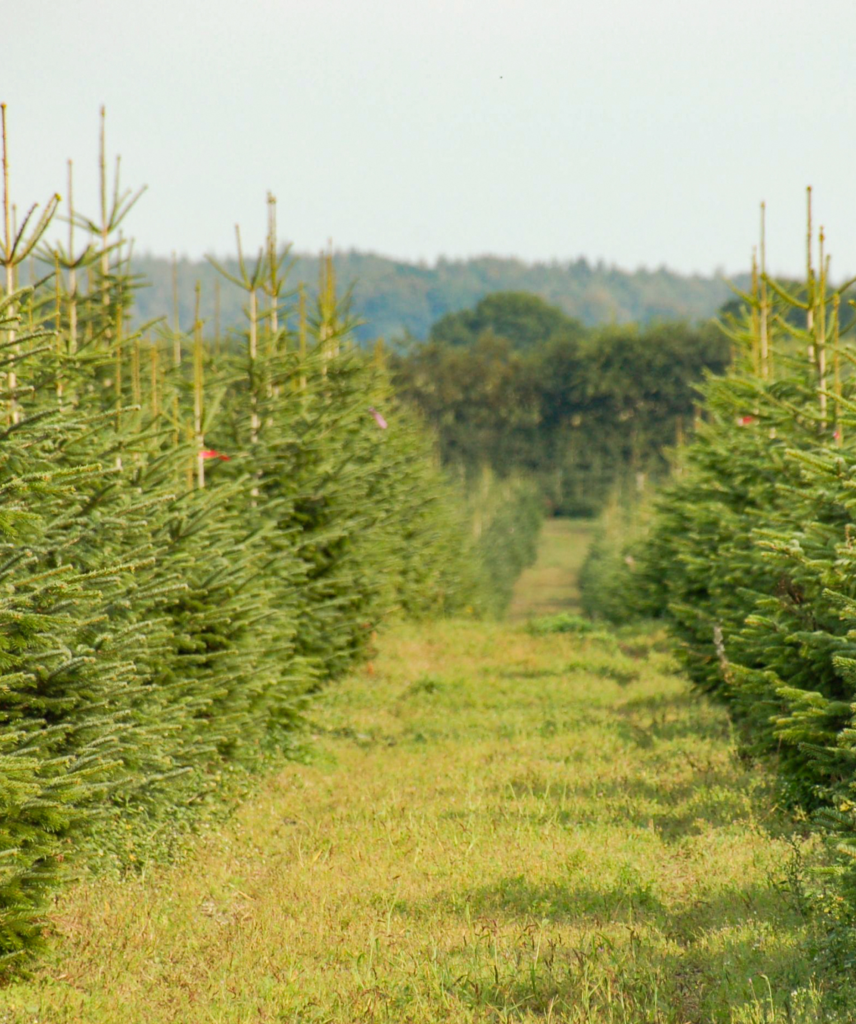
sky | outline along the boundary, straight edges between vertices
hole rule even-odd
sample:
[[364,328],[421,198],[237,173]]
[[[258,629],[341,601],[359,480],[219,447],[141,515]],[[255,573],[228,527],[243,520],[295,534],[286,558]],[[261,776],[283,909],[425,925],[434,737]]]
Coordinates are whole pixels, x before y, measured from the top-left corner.
[[267,191],[277,196],[279,236],[300,251],[317,251],[327,243],[414,261],[491,254],[535,261],[590,259],[629,269],[665,267],[688,274],[745,271],[759,235],[759,203],[766,201],[768,266],[775,273],[797,274],[805,263],[805,186],[813,186],[816,225],[824,224],[834,277],[856,274],[856,135],[852,125],[856,87],[856,3],[852,0],[524,0],[41,0],[0,0],[4,43],[0,72],[0,101],[7,103],[12,198],[20,209],[66,191],[67,159],[74,161],[76,207],[96,211],[99,106],[106,105],[108,155],[121,154],[123,185],[149,187],[125,226],[139,251],[197,257],[233,253],[236,222],[250,251],[264,238]]

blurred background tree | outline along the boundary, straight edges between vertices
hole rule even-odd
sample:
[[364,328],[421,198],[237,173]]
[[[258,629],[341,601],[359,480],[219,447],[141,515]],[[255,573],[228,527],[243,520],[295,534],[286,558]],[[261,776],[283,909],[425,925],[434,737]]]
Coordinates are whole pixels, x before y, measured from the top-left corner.
[[534,474],[554,511],[566,514],[597,514],[615,484],[636,484],[667,472],[666,449],[692,428],[697,386],[707,370],[720,374],[730,361],[730,341],[714,323],[659,322],[643,326],[632,324],[589,328],[534,295],[510,292],[490,295],[469,310],[443,316],[433,327],[427,344],[412,343],[392,359],[401,395],[418,407],[438,433],[442,460],[473,478],[485,464],[500,475],[522,471]]

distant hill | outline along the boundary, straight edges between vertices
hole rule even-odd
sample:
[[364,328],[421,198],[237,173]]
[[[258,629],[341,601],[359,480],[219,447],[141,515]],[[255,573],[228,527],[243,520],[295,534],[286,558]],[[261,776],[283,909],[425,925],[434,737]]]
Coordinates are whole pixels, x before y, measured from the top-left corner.
[[[527,263],[517,259],[487,256],[463,260],[440,259],[432,265],[402,262],[372,254],[353,252],[335,254],[334,263],[340,289],[353,288],[353,311],[363,323],[356,333],[363,343],[380,336],[390,340],[408,334],[424,340],[434,322],[445,314],[474,306],[486,294],[497,291],[529,291],[541,297],[587,325],[681,319],[691,321],[709,319],[732,294],[725,279],[719,277],[685,276],[663,269],[630,272],[580,259],[573,262]],[[167,257],[135,256],[133,269],[151,283],[138,296],[138,321],[172,313],[172,263]],[[207,261],[178,260],[179,303],[182,328],[192,323],[195,282],[202,282],[202,317],[214,320],[215,282],[219,276]],[[242,324],[242,295],[230,282],[220,279],[221,329]],[[288,281],[294,289],[303,280],[313,294],[319,271],[318,257],[298,255]],[[229,260],[224,263],[234,273],[237,261]]]

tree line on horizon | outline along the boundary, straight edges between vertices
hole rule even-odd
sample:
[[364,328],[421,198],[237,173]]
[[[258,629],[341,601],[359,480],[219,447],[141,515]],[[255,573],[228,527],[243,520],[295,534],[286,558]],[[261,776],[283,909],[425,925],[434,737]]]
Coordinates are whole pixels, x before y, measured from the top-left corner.
[[[604,323],[650,323],[660,320],[706,321],[730,296],[729,284],[723,277],[679,274],[664,268],[631,272],[583,259],[561,262],[527,263],[519,259],[487,256],[463,260],[439,259],[433,265],[396,260],[369,253],[350,251],[333,254],[333,266],[340,291],[351,293],[351,311],[356,321],[354,336],[364,346],[381,337],[391,344],[403,338],[427,339],[434,324],[445,315],[473,307],[490,292],[529,291],[589,327]],[[216,324],[223,333],[244,323],[242,292],[220,278],[210,262],[135,254],[132,261],[134,273],[147,284],[136,296],[136,322],[143,323],[164,315],[172,320],[177,303],[180,324],[192,324],[195,313],[195,287],[201,285],[201,314],[212,330]],[[322,257],[294,253],[288,282],[293,289],[304,283],[311,299],[317,293]],[[220,261],[225,268],[236,274],[237,260],[227,258]]]
[[[682,278],[667,271],[627,273],[585,263],[528,266],[516,260],[438,261],[434,267],[416,266],[356,253],[288,259],[287,290],[311,295],[326,267],[341,288],[348,284],[346,303],[354,341],[365,348],[386,338],[401,395],[421,411],[436,434],[443,463],[470,480],[486,467],[502,476],[518,471],[536,478],[550,508],[559,514],[597,515],[617,484],[639,486],[668,472],[667,449],[692,428],[696,387],[706,370],[721,373],[729,361],[729,347],[712,316],[730,312],[738,300],[722,279]],[[246,295],[217,273],[214,263],[144,257],[133,261],[141,286],[135,297],[138,322],[165,315],[177,327],[199,315],[205,320],[205,335],[224,351],[237,341],[236,324],[245,316]],[[580,315],[569,315],[577,300],[569,289],[558,303],[547,301],[536,289],[540,283],[574,285],[578,297],[593,293],[595,302],[580,301]],[[509,278],[527,280],[531,289],[496,288]],[[463,295],[481,293],[480,297],[460,307]],[[409,328],[407,318],[423,332],[422,336]],[[194,309],[186,308],[193,292]]]
[[486,296],[474,308],[447,315],[434,324],[428,341],[394,353],[391,364],[399,395],[417,406],[437,433],[442,461],[466,477],[474,477],[486,466],[501,475],[520,471],[537,479],[550,506],[557,514],[596,515],[617,485],[639,486],[668,472],[667,450],[693,429],[698,386],[707,371],[720,375],[731,359],[730,342],[713,319],[699,326],[680,321],[590,327],[530,293],[506,292]]

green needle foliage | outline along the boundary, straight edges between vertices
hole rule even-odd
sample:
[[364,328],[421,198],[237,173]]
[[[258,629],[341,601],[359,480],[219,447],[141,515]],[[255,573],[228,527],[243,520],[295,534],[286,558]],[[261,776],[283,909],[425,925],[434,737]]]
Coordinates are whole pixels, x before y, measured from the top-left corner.
[[[12,230],[8,189],[4,190],[5,231],[0,250],[6,281],[0,301],[0,936],[0,963],[17,961],[39,946],[42,908],[65,876],[105,857],[128,869],[181,819],[218,794],[224,776],[256,769],[291,747],[302,709],[313,692],[368,654],[377,624],[390,615],[503,611],[516,573],[533,554],[541,508],[527,489],[489,486],[470,509],[439,469],[431,434],[393,395],[382,352],[369,357],[351,342],[353,325],[327,259],[315,310],[286,290],[287,254],[276,247],[275,202],[269,197],[270,239],[253,262],[241,255],[236,282],[246,294],[246,329],[237,337],[205,339],[198,309],[193,324],[129,328],[137,282],[120,229],[138,197],[108,184],[102,129],[100,217],[83,218],[68,200],[68,242],[51,247],[43,240],[58,203],[53,199],[31,233]],[[18,279],[29,268],[31,285],[19,288]],[[75,229],[88,237],[84,247],[75,246]]]
[[[856,348],[853,341],[853,312],[844,287],[830,288],[821,230],[819,272],[813,267],[811,224],[806,279],[802,287],[786,289],[764,274],[763,259],[752,293],[743,296],[743,313],[725,325],[739,354],[730,375],[710,378],[702,388],[705,412],[691,445],[677,454],[674,478],[658,499],[650,530],[611,564],[623,567],[606,579],[588,573],[589,606],[602,610],[617,606],[616,620],[635,612],[666,618],[693,682],[729,705],[750,752],[776,758],[787,800],[811,811],[837,832],[848,861],[856,862],[856,500]],[[856,870],[844,872],[851,904],[856,909]],[[600,584],[612,591],[605,600],[591,594]]]

